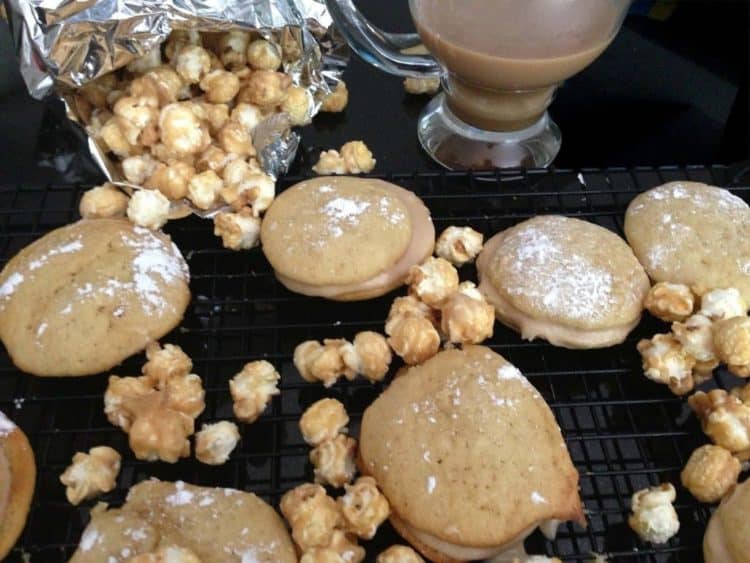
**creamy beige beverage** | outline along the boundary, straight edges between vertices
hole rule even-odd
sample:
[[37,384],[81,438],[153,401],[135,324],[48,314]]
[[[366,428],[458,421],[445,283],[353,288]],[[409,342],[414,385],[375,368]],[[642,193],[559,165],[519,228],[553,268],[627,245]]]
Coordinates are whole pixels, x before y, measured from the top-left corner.
[[412,15],[423,42],[448,71],[447,92],[449,108],[464,121],[479,128],[497,131],[509,131],[528,127],[539,119],[551,102],[555,86],[584,68],[600,55],[610,42],[619,26],[627,0],[411,0]]

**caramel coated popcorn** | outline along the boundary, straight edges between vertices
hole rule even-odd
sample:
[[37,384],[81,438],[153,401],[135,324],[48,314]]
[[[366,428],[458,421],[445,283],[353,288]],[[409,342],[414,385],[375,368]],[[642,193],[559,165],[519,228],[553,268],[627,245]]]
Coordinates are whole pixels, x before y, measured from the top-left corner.
[[360,477],[353,485],[344,485],[346,493],[337,499],[340,509],[345,521],[346,529],[360,538],[365,539],[372,539],[380,525],[388,518],[390,511],[389,503],[385,497],[379,490],[375,481],[371,476]]
[[433,310],[413,295],[408,295],[401,297],[397,297],[393,302],[389,311],[385,326],[385,330],[386,334],[391,335],[397,323],[407,317],[417,317],[426,319],[436,328],[440,325]]
[[431,322],[423,317],[406,316],[408,317],[399,317],[399,320],[392,323],[390,329],[388,343],[394,351],[398,355],[409,365],[415,365],[420,364],[432,357],[438,352],[441,340],[440,335]]
[[244,208],[236,213],[218,213],[214,218],[214,234],[222,239],[223,247],[233,250],[244,250],[252,248],[258,245],[261,225],[261,220],[256,217],[251,208]]
[[301,551],[306,552],[316,548],[326,548],[331,544],[335,529],[340,526],[342,519],[339,509],[335,501],[327,495],[325,490],[322,486],[313,484],[303,484],[285,493],[280,502],[280,510],[291,526],[292,537]]
[[193,45],[189,44],[184,46],[176,52],[173,63],[176,71],[187,84],[196,84],[211,70],[211,58],[208,51],[198,45]]
[[130,198],[127,208],[127,216],[133,223],[139,226],[155,230],[160,229],[168,220],[170,208],[170,202],[162,193],[156,190],[136,190]]
[[191,180],[196,174],[196,170],[192,165],[181,161],[177,160],[167,164],[158,164],[155,170],[145,181],[144,186],[159,191],[169,199],[173,201],[187,197],[188,193],[188,186]]
[[203,152],[211,143],[208,127],[197,117],[193,102],[176,102],[163,107],[159,116],[159,125],[161,140],[167,150],[172,151],[176,157],[192,155]]
[[[268,208],[275,194],[275,180],[265,175],[249,178],[250,173],[260,173],[253,138],[257,124],[275,114],[286,113],[292,125],[309,124],[316,104],[307,88],[293,84],[292,77],[280,71],[283,60],[291,62],[303,55],[290,30],[284,31],[278,45],[254,32],[232,31],[205,35],[195,31],[178,30],[173,32],[163,46],[157,47],[127,65],[127,71],[118,71],[101,77],[77,90],[76,101],[88,132],[119,166],[125,179],[136,188],[148,188],[153,191],[141,201],[137,197],[129,216],[142,225],[159,228],[166,219],[164,203],[155,194],[161,194],[170,201],[186,199],[197,209],[215,211],[226,203],[238,214],[248,206],[257,218]],[[218,234],[229,248],[248,248],[254,244],[253,228],[257,222],[230,216],[218,226]],[[124,215],[126,204],[99,190],[86,197],[80,210],[85,217]],[[339,157],[343,165],[355,171],[367,168],[372,156],[358,144],[342,149]],[[343,85],[330,95],[324,105],[330,111],[340,111],[346,104],[346,89]],[[234,161],[242,163],[225,172]],[[237,173],[246,164],[244,174]]]
[[360,563],[365,557],[365,550],[357,544],[357,538],[339,529],[335,529],[333,533],[328,549],[338,554],[342,561],[346,563]]
[[628,521],[630,526],[643,540],[657,544],[665,543],[678,532],[680,525],[678,516],[672,503],[676,500],[676,492],[672,483],[665,483],[657,487],[653,487],[636,492],[633,496],[631,502],[632,513]]
[[355,373],[360,374],[372,382],[381,381],[387,373],[392,359],[391,350],[384,336],[372,331],[364,331],[356,334],[352,344],[342,348],[342,355],[345,365]]
[[162,383],[172,378],[181,376],[190,373],[193,367],[192,361],[179,346],[168,344],[161,346],[157,343],[152,343],[146,349],[147,362],[142,366],[142,374],[155,383]]
[[112,491],[116,485],[116,478],[120,471],[121,457],[118,452],[108,446],[98,446],[90,449],[88,453],[78,452],[72,457],[72,463],[60,477],[61,483],[66,486],[66,497],[71,504],[77,505],[84,500],[96,497],[100,494]]
[[232,69],[245,67],[247,63],[247,56],[246,52],[250,41],[250,33],[239,30],[233,30],[225,33],[220,36],[217,41],[219,57],[224,66]]
[[298,86],[292,86],[287,90],[287,94],[280,106],[281,110],[289,115],[292,125],[297,126],[301,126],[309,124],[312,120],[312,110],[314,102],[312,96],[305,88]]
[[644,301],[644,307],[654,316],[668,322],[681,322],[688,318],[693,312],[695,305],[695,298],[690,288],[683,284],[678,284],[666,282],[660,282],[651,287]]
[[128,207],[129,198],[120,190],[110,183],[95,187],[84,192],[79,205],[79,209],[80,215],[84,218],[103,218],[120,217],[124,216]]
[[737,316],[715,322],[713,330],[713,339],[719,359],[726,364],[731,372],[741,377],[750,377],[750,317],[744,316]]
[[688,399],[689,404],[701,421],[702,427],[707,436],[717,445],[722,447],[733,453],[739,453],[750,449],[750,406],[742,401],[738,394],[731,394],[719,389],[715,389],[708,392],[697,392]]
[[440,79],[436,77],[419,78],[415,77],[406,77],[403,82],[405,91],[409,94],[418,95],[422,95],[426,94],[431,95],[437,93],[440,88]]
[[425,563],[425,561],[413,548],[403,545],[394,545],[377,555],[376,563]]
[[337,84],[335,89],[323,99],[320,110],[323,112],[336,113],[344,111],[348,103],[348,99],[349,95],[347,87],[344,81],[339,81]]
[[247,63],[255,70],[274,71],[278,70],[282,62],[282,57],[279,48],[267,40],[262,39],[258,39],[249,44],[247,48]]
[[345,167],[348,173],[353,174],[368,173],[372,171],[376,163],[372,153],[363,141],[356,140],[347,142],[341,147],[339,151]]
[[334,439],[323,441],[310,452],[310,460],[314,467],[315,481],[336,487],[340,487],[352,480],[356,471],[354,460],[357,444],[356,440],[343,434],[338,434]]
[[327,340],[324,345],[312,340],[300,344],[294,349],[293,362],[303,379],[310,382],[320,381],[327,387],[332,386],[339,377],[343,375],[346,369],[340,350],[340,342],[332,340]]
[[325,398],[314,403],[304,411],[300,419],[299,425],[304,441],[313,446],[317,446],[326,441],[334,439],[339,433],[346,433],[349,418],[344,406],[341,402],[335,399]]
[[698,362],[706,362],[710,364],[718,365],[718,361],[713,333],[713,323],[709,318],[699,314],[695,314],[686,319],[684,322],[674,322],[672,325],[672,333],[682,346],[684,351],[694,358]]
[[441,305],[441,323],[442,331],[450,342],[461,344],[478,344],[491,337],[493,333],[495,320],[495,310],[474,287],[463,292],[459,290],[448,297]]
[[741,467],[740,462],[727,450],[719,446],[711,445],[704,445],[693,452],[681,474],[681,481],[684,487],[688,489],[695,498],[702,502],[711,503],[720,501],[737,482]]
[[644,375],[655,382],[668,385],[672,392],[679,395],[685,394],[693,389],[694,383],[692,372],[696,360],[686,352],[678,340],[672,334],[657,334],[649,340],[643,339],[637,344],[637,348],[642,357]]
[[315,173],[319,175],[343,175],[348,173],[342,157],[338,151],[334,149],[329,149],[331,150],[322,151],[317,162],[312,168]]
[[229,204],[236,210],[246,206],[250,206],[254,216],[258,217],[270,206],[275,196],[275,181],[268,175],[256,169],[253,164],[238,160],[239,165],[232,164],[225,172],[224,179],[225,186],[220,193],[224,201]]
[[149,360],[144,367],[144,375],[140,377],[126,377],[110,376],[108,386],[104,396],[105,413],[112,424],[120,427],[129,434],[129,443],[137,458],[152,461],[159,459],[171,463],[189,455],[190,445],[188,438],[194,431],[194,420],[205,409],[204,392],[200,377],[188,372],[193,365],[176,345],[162,349],[153,344],[147,351]]
[[238,95],[237,100],[242,103],[248,103],[253,104],[263,109],[267,108],[270,109],[280,105],[286,97],[288,88],[292,85],[291,78],[287,75],[282,73],[269,70],[258,70],[255,72],[251,73]]
[[454,266],[459,267],[474,260],[481,251],[483,247],[484,238],[482,234],[469,227],[462,227],[450,226],[441,233],[436,242],[435,251],[437,256],[451,262]]
[[458,273],[455,267],[445,259],[430,257],[421,264],[410,267],[405,283],[409,286],[409,291],[428,306],[438,308],[444,300],[458,289],[459,283]]
[[745,316],[748,310],[747,304],[739,292],[736,288],[728,288],[724,289],[714,289],[703,294],[701,298],[701,306],[700,313],[714,321],[729,319],[735,317]]
[[374,169],[376,162],[371,152],[363,141],[349,141],[342,146],[339,151],[332,149],[321,153],[318,163],[313,167],[313,171],[318,175],[345,174],[352,174],[369,173]]
[[340,530],[335,530],[333,534],[331,544],[327,547],[323,548],[317,547],[305,552],[300,560],[300,563],[359,563],[365,558],[365,550],[356,544],[356,538],[351,537]]
[[229,383],[233,404],[234,413],[238,420],[247,423],[252,423],[262,414],[273,396],[281,394],[277,386],[281,377],[272,364],[264,360],[246,363],[242,370],[233,377]]
[[137,185],[142,185],[154,174],[160,163],[147,153],[140,155],[132,156],[125,158],[122,162],[122,169],[126,180],[132,184]]
[[196,458],[203,463],[210,465],[222,465],[226,462],[239,441],[240,435],[236,424],[228,421],[222,421],[212,424],[204,424],[199,432],[195,435],[195,450]]

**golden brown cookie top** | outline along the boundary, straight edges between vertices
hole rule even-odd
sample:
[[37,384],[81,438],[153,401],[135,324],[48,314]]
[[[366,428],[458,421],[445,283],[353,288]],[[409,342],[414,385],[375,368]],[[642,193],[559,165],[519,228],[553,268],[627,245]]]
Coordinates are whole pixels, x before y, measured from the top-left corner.
[[387,270],[397,262],[407,249],[412,237],[412,225],[407,205],[399,195],[404,189],[381,180],[344,177],[321,177],[304,181],[288,189],[278,196],[266,214],[261,229],[261,238],[265,255],[279,274],[296,281],[317,285],[342,285],[363,282]]
[[9,262],[0,275],[0,334],[16,364],[23,370],[40,375],[79,375],[95,373],[109,368],[142,349],[149,341],[160,337],[179,322],[189,299],[189,274],[186,261],[167,235],[135,226],[123,219],[96,219],[82,221],[54,230],[25,248]]
[[33,452],[25,434],[0,411],[0,561],[4,558],[16,542],[25,525],[35,485],[36,473],[36,467]]
[[399,517],[415,528],[449,542],[478,547],[499,546],[546,519],[583,520],[578,490],[578,473],[572,464],[555,418],[544,400],[523,375],[502,357],[483,346],[468,346],[462,350],[446,350],[402,375],[365,411],[360,438],[360,462],[362,471],[374,477]]
[[537,320],[549,321],[580,329],[603,329],[631,323],[639,318],[642,311],[642,304],[650,284],[642,267],[624,240],[605,228],[579,219],[550,215],[535,217],[499,233],[484,246],[494,253],[481,263],[488,265],[482,275],[487,276],[498,293],[525,314]]
[[232,489],[199,487],[181,482],[164,482],[152,479],[133,486],[122,508],[94,514],[91,522],[84,532],[71,563],[101,562],[120,555],[127,549],[131,555],[150,552],[158,545],[174,545],[189,549],[197,555],[203,563],[222,563],[228,561],[254,561],[260,563],[293,563],[297,561],[292,541],[281,519],[269,505],[253,494]]
[[626,211],[624,229],[629,243],[651,278],[656,282],[667,281],[704,289],[735,287],[739,289],[746,300],[750,301],[750,207],[740,198],[723,189],[695,182],[671,182],[644,192],[633,200]]
[[739,485],[724,499],[719,507],[712,516],[707,527],[703,544],[704,555],[706,563],[743,563],[747,561],[747,557],[750,552],[750,520],[747,516],[750,511],[750,481],[746,481]]

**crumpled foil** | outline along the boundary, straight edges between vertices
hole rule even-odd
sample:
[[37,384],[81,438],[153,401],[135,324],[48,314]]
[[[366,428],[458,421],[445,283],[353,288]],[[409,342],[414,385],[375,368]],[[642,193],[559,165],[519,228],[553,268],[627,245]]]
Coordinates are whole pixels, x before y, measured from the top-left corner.
[[[315,101],[312,113],[317,113],[323,97],[332,91],[348,61],[349,51],[343,38],[334,28],[324,0],[5,0],[23,78],[31,95],[39,100],[53,93],[63,98],[70,119],[82,124],[81,116],[77,115],[72,96],[73,90],[96,78],[121,68],[165,41],[173,29],[190,29],[206,32],[228,31],[236,29],[257,31],[266,39],[277,41],[281,34],[297,43],[302,55],[298,60],[284,62],[284,71],[292,77],[294,83],[308,88]],[[300,137],[290,129],[288,120],[276,118],[260,124],[253,139],[261,165],[267,173],[275,177],[285,172],[294,159]],[[117,168],[93,138],[87,137],[92,156],[110,181],[126,187]]]

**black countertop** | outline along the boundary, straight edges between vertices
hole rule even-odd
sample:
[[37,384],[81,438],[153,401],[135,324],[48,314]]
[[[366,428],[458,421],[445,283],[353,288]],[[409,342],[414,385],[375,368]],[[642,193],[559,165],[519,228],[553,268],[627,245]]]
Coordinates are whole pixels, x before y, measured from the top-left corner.
[[[638,15],[629,15],[620,34],[599,60],[560,88],[550,112],[563,130],[563,147],[554,165],[567,168],[675,164],[730,163],[748,158],[748,29],[750,21],[747,2],[683,1],[665,22]],[[369,145],[378,160],[378,171],[404,171],[439,169],[422,151],[416,137],[416,121],[427,97],[405,95],[400,78],[383,74],[354,56],[344,75],[350,90],[350,102],[345,114],[318,116],[313,125],[303,128],[303,150],[312,155],[322,148],[334,148],[351,139],[362,139]],[[2,182],[32,182],[55,181],[62,177],[55,169],[71,167],[69,146],[83,150],[82,142],[65,127],[61,109],[52,102],[36,102],[27,95],[16,70],[6,24],[0,32],[0,130],[0,152],[9,160],[3,168]],[[407,2],[380,2],[361,0],[362,8],[374,23],[390,31],[411,31]],[[97,181],[96,168],[76,163],[67,178]]]

